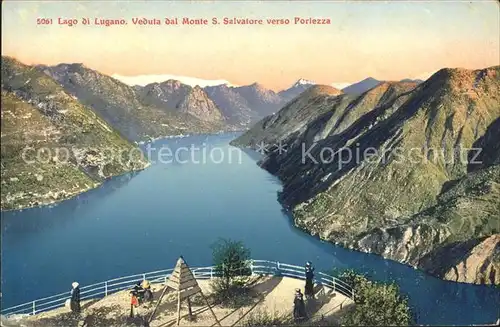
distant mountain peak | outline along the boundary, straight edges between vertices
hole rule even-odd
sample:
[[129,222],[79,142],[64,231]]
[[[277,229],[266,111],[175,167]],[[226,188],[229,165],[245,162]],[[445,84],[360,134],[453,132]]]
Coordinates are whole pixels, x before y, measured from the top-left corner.
[[372,77],[368,77],[358,82],[346,87],[341,90],[345,93],[350,94],[361,94],[376,86],[382,82]]
[[266,90],[266,87],[263,85],[257,82],[255,82],[250,85],[250,86],[254,88],[262,90]]
[[336,96],[341,94],[344,93],[340,90],[331,86],[327,85],[315,85],[311,87],[305,92],[315,96],[320,95]]
[[180,88],[182,85],[186,85],[177,80],[173,79],[169,79],[165,81],[160,83],[156,83],[162,86],[165,86],[176,89]]

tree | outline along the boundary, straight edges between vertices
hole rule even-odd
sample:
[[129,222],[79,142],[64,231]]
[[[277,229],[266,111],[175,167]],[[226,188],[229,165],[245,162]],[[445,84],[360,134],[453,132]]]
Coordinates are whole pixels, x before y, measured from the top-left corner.
[[213,293],[217,301],[233,306],[237,306],[241,302],[242,298],[247,292],[245,285],[238,277],[251,275],[250,260],[250,250],[241,242],[228,239],[220,239],[212,245],[213,254],[213,263],[215,267],[215,273],[217,277],[212,283]]
[[229,287],[236,276],[247,276],[251,273],[250,264],[250,250],[244,246],[243,242],[227,239],[220,239],[212,245],[213,254],[213,262],[217,276],[222,278]]

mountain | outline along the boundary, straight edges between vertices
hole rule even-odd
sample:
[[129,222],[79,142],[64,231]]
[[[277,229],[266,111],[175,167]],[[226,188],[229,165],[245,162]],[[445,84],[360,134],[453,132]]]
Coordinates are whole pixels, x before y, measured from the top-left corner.
[[176,107],[183,113],[189,114],[197,118],[202,121],[216,123],[221,122],[224,120],[223,116],[221,112],[214,102],[210,99],[203,89],[198,86],[191,89],[181,102],[178,103]]
[[290,101],[299,95],[310,87],[316,84],[315,82],[308,80],[302,79],[297,80],[291,87],[285,90],[279,92],[278,94],[282,99],[283,102],[287,102]]
[[234,146],[255,147],[260,141],[270,145],[281,143],[291,144],[305,140],[316,141],[323,139],[330,135],[336,135],[343,131],[355,121],[365,114],[377,107],[387,110],[396,108],[406,99],[407,94],[417,85],[413,83],[385,82],[359,96],[345,94],[341,91],[330,86],[317,85],[312,87],[291,102],[276,114],[263,120],[233,142]]
[[161,83],[155,83],[149,84],[143,87],[135,86],[134,88],[139,96],[140,101],[145,104],[154,106],[168,112],[170,111],[188,114],[204,122],[222,122],[224,119],[221,112],[214,102],[210,99],[203,89],[198,86],[192,87],[175,80],[169,80]]
[[133,87],[139,97],[140,102],[144,104],[160,108],[175,108],[188,94],[192,89],[190,86],[183,84],[179,81],[175,80],[168,80],[160,83],[154,83],[148,84],[143,87],[137,85]]
[[251,108],[247,100],[231,87],[224,85],[219,85],[217,86],[213,86],[205,87],[204,89],[208,96],[220,109],[223,115],[229,123],[233,124],[242,128],[246,127],[264,117],[252,108]]
[[273,91],[264,87],[262,84],[255,83],[245,86],[237,87],[233,88],[235,92],[239,94],[248,104],[250,108],[258,114],[262,116],[266,116],[280,109],[283,101],[279,95]]
[[[226,85],[211,86],[204,89],[208,95],[220,109],[226,119],[230,123],[244,128],[256,122],[266,116],[278,111],[287,101],[277,93],[257,83],[254,83],[250,85],[237,87],[230,87]],[[290,91],[290,95],[294,92],[298,91]]]
[[340,96],[343,92],[330,86],[322,85],[316,85],[309,88],[298,97],[291,101],[276,114],[268,116],[257,123],[249,130],[238,138],[231,142],[232,145],[244,147],[255,147],[262,142],[267,145],[275,145],[292,137],[298,138],[298,133],[305,130],[309,124],[319,117],[330,114],[333,108],[343,105],[346,101]]
[[361,94],[376,86],[381,82],[371,77],[369,77],[361,81],[350,85],[342,89],[343,92],[347,94]]
[[[278,199],[292,215],[297,226],[323,239],[360,250],[375,253],[416,266],[439,277],[481,283],[497,283],[496,276],[486,276],[496,269],[498,261],[488,264],[489,260],[498,260],[495,249],[482,256],[477,254],[479,248],[490,249],[493,238],[483,242],[499,232],[498,221],[500,214],[498,191],[498,148],[490,140],[498,140],[498,119],[500,115],[500,66],[477,70],[441,69],[424,83],[382,82],[360,95],[341,94],[331,98],[323,99],[307,98],[305,93],[293,101],[305,101],[292,111],[303,115],[294,119],[286,107],[276,114],[276,119],[267,118],[232,143],[236,145],[258,148],[261,141],[267,143],[269,151],[259,164],[282,180],[283,188]],[[490,267],[475,272],[459,273],[456,278],[449,272],[472,260],[480,267]],[[483,161],[490,164],[474,165],[473,148],[482,148]],[[279,151],[278,142],[286,144],[287,152]],[[443,253],[449,253],[451,260],[442,260]]]
[[145,168],[148,164],[135,146],[124,139],[108,124],[90,109],[64,90],[57,82],[45,74],[12,58],[2,56],[1,75],[1,178],[2,182],[1,209],[17,209],[51,203],[68,198],[101,184],[105,179],[131,171]]
[[[205,133],[216,132],[229,128],[222,119],[219,109],[211,102],[207,100],[201,89],[196,89],[172,80],[161,83],[150,84],[143,87],[132,87],[81,64],[60,64],[56,66],[40,66],[36,68],[55,79],[65,90],[73,95],[82,103],[90,107],[99,115],[129,140],[136,141],[165,136],[189,133]],[[175,107],[182,102],[182,108]],[[185,99],[189,94],[189,102]]]
[[263,118],[276,112],[300,94],[312,86],[314,82],[303,79],[300,79],[290,87],[277,93],[264,87],[257,83],[250,85],[238,87],[232,87],[225,85],[209,86],[204,89],[208,95],[221,110],[228,123],[243,127],[247,127]]

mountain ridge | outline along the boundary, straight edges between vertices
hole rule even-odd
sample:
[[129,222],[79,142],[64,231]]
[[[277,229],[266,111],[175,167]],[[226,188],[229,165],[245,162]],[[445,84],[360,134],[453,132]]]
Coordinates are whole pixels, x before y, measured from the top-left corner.
[[[60,64],[55,66],[38,66],[38,69],[51,76],[61,84],[65,89],[102,116],[106,121],[117,128],[128,139],[136,142],[152,138],[189,133],[203,133],[218,132],[225,129],[231,130],[232,126],[227,126],[222,119],[215,118],[220,116],[220,112],[212,103],[205,101],[209,109],[199,105],[195,101],[193,105],[194,111],[185,109],[190,106],[184,101],[183,110],[179,110],[167,101],[165,92],[168,87],[178,87],[185,92],[178,91],[177,104],[182,100],[182,96],[188,96],[191,87],[182,85],[178,82],[172,80],[146,87],[131,87],[111,77],[89,68],[80,65],[68,64]],[[214,119],[207,119],[206,112],[214,113]],[[193,101],[197,98],[193,97]]]
[[[2,182],[1,210],[11,210],[58,202],[95,187],[110,177],[146,168],[150,163],[135,151],[137,148],[123,137],[100,117],[70,94],[66,93],[57,82],[34,67],[25,65],[13,58],[2,56],[1,80],[2,86],[1,178]],[[29,153],[42,153],[49,160],[34,159]],[[128,154],[129,161],[122,160],[122,154]]]
[[[419,243],[408,243],[413,238],[399,238],[390,243],[383,232],[374,242],[358,242],[375,228],[385,229],[396,224],[407,226],[413,216],[435,206],[442,206],[438,197],[444,186],[455,180],[487,181],[494,175],[482,169],[474,175],[468,176],[469,162],[458,160],[456,149],[469,149],[491,130],[500,115],[498,105],[500,85],[500,65],[477,70],[455,69],[448,68],[440,70],[423,83],[408,82],[381,82],[360,95],[344,94],[335,97],[325,110],[315,101],[306,101],[293,111],[306,114],[296,119],[286,113],[287,106],[271,118],[265,119],[231,144],[256,148],[261,141],[271,144],[285,143],[288,151],[282,153],[271,147],[259,164],[265,169],[279,177],[283,184],[283,189],[278,196],[279,200],[291,213],[297,226],[323,239],[364,251],[377,253],[402,262],[407,259],[391,248],[391,244],[406,246],[417,261],[407,261],[431,273],[436,272],[433,268],[418,261],[428,254]],[[428,251],[436,251],[453,241],[447,231],[438,242],[430,242]],[[412,151],[419,163],[399,162],[397,150],[402,150],[404,155]],[[364,153],[369,149],[377,150],[372,159],[363,156],[354,159],[346,154]],[[484,200],[474,200],[474,207],[480,217],[480,212],[491,212],[484,205]],[[476,276],[456,277],[468,281],[489,283],[491,279]],[[437,220],[433,219],[426,230],[439,230]],[[468,238],[487,236],[475,228]],[[479,224],[491,223],[494,216],[479,218]],[[494,192],[486,196],[493,205],[497,198]],[[495,163],[497,153],[489,153],[487,157]],[[404,227],[394,235],[405,235]],[[444,196],[446,205],[454,200]],[[472,201],[470,195],[465,195],[464,201]],[[427,260],[438,266],[440,261]],[[451,274],[443,274],[438,277],[448,278]],[[495,136],[488,136],[484,140],[493,140]],[[321,160],[325,148],[328,155]],[[454,209],[453,215],[463,215]],[[489,234],[495,233],[495,229],[489,229]],[[456,223],[463,221],[456,217]],[[462,238],[459,242],[468,241]],[[301,95],[295,101],[300,101]]]

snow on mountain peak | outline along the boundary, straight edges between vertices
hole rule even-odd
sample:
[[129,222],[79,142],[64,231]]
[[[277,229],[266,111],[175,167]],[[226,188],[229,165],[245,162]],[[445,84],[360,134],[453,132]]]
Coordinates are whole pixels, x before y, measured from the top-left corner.
[[308,80],[301,78],[300,79],[296,81],[296,83],[292,86],[308,85],[315,85],[316,83],[314,81]]

